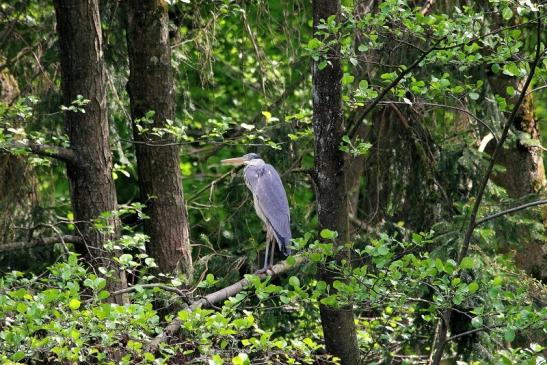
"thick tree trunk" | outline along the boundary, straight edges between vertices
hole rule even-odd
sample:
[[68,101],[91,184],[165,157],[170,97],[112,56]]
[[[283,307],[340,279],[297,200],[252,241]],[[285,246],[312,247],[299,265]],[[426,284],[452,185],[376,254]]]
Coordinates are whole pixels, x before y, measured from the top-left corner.
[[[314,61],[313,66],[313,124],[315,140],[315,188],[318,216],[320,229],[330,229],[338,232],[337,242],[342,243],[348,239],[348,207],[344,169],[344,156],[340,148],[344,130],[343,125],[344,119],[342,109],[340,49],[339,45],[335,45],[328,52],[329,65],[322,70],[318,69],[318,62]],[[357,342],[353,311],[351,305],[342,308],[336,309],[321,305],[320,310],[326,348],[328,352],[340,358],[343,365],[353,365],[360,364],[360,356]],[[332,15],[338,16],[340,12],[340,0],[313,0],[313,7],[314,28],[316,29],[321,19],[326,19]],[[322,267],[320,271],[320,278],[330,284],[335,280],[331,272]]]
[[[106,80],[103,58],[101,25],[97,0],[54,0],[59,38],[63,99],[65,105],[69,105],[80,95],[90,101],[85,107],[85,112],[65,111],[66,127],[72,149],[77,159],[76,163],[67,163],[67,172],[69,180],[74,216],[78,233],[82,235],[86,245],[81,252],[90,265],[97,267],[113,268],[110,258],[112,253],[105,249],[105,244],[119,237],[120,222],[117,217],[106,218],[109,229],[96,229],[93,223],[103,212],[110,212],[117,208],[116,193],[112,175],[112,156],[109,144],[109,129],[107,115],[106,92],[105,88]],[[124,272],[119,272],[114,279],[109,280],[109,290],[115,290],[126,286]],[[114,298],[119,304],[123,298]]]
[[131,100],[131,108],[138,166],[139,180],[142,201],[146,204],[150,219],[144,222],[145,233],[151,238],[148,247],[149,253],[156,261],[161,271],[166,272],[181,271],[191,278],[192,274],[192,262],[187,215],[182,187],[182,178],[179,166],[179,147],[173,144],[174,138],[168,135],[159,137],[145,131],[141,132],[137,127],[137,121],[145,116],[147,112],[154,111],[153,123],[149,125],[143,124],[145,128],[163,128],[167,126],[167,121],[175,121],[175,103],[169,39],[167,5],[161,0],[128,0],[127,5],[127,37],[130,66],[128,89]]

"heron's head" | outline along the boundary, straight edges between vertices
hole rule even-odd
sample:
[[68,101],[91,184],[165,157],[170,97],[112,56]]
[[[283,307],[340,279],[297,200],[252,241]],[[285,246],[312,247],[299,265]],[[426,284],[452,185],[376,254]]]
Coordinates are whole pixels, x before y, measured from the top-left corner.
[[256,153],[249,153],[239,157],[235,158],[225,159],[220,162],[223,164],[228,164],[232,165],[237,166],[244,164],[246,165],[250,163],[254,160],[259,160],[262,158]]

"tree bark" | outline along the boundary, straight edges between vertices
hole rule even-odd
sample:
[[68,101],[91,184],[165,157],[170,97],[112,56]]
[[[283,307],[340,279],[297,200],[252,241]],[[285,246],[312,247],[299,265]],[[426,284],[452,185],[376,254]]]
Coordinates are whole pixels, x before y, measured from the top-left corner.
[[[327,56],[330,64],[320,71],[317,60],[313,62],[313,125],[315,141],[315,189],[318,217],[320,229],[329,229],[338,232],[337,243],[342,244],[347,240],[348,230],[348,207],[344,169],[344,155],[340,148],[344,131],[344,118],[342,108],[342,93],[341,84],[342,72],[340,60],[340,46],[336,44],[329,49]],[[341,359],[343,365],[355,365],[361,363],[355,328],[353,310],[351,305],[341,308],[332,308],[320,304],[321,319],[327,351]],[[326,19],[332,15],[339,17],[340,11],[340,0],[313,0],[313,23],[316,31],[321,19]],[[335,280],[332,272],[323,267],[319,274],[320,279],[330,284]],[[338,260],[344,257],[346,253],[342,253]]]
[[138,120],[144,117],[148,111],[155,111],[152,125],[142,125],[147,128],[165,128],[169,121],[175,121],[175,108],[174,87],[171,63],[171,53],[169,41],[167,4],[160,0],[128,0],[127,5],[127,36],[130,70],[128,89],[131,101],[131,108],[138,169],[141,198],[147,207],[146,211],[150,218],[144,222],[145,233],[150,237],[148,252],[156,261],[161,271],[166,272],[181,271],[190,279],[192,275],[192,262],[187,215],[182,186],[182,177],[179,165],[179,146],[172,144],[176,140],[170,135],[157,136],[145,131],[141,131],[137,128]]
[[[67,173],[70,183],[72,205],[78,233],[82,235],[85,245],[81,253],[92,267],[105,267],[113,269],[118,273],[108,281],[110,290],[117,290],[126,286],[125,275],[114,267],[111,260],[112,252],[105,250],[105,244],[120,237],[120,220],[114,215],[106,218],[106,223],[110,228],[98,230],[93,223],[104,212],[110,212],[117,209],[116,193],[112,173],[112,156],[109,144],[109,131],[106,98],[106,77],[103,58],[101,24],[97,0],[54,0],[59,38],[63,99],[64,105],[70,105],[80,94],[90,102],[85,106],[85,113],[66,110],[64,115],[67,133],[77,161],[67,163]],[[113,299],[119,303],[126,302],[121,296]]]

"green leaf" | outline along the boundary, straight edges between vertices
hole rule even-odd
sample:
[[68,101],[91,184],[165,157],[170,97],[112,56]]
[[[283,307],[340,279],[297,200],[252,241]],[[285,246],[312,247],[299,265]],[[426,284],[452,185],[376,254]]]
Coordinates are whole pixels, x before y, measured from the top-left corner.
[[503,66],[503,74],[510,76],[516,76],[520,75],[520,69],[517,64],[513,63],[508,63]]
[[75,299],[71,299],[69,303],[69,308],[73,310],[77,310],[80,307],[81,303],[79,300]]
[[292,275],[289,279],[289,284],[294,287],[297,288],[301,287],[300,286],[300,282],[298,278],[299,277],[293,276]]
[[223,365],[224,363],[223,359],[217,354],[216,354],[211,358],[213,359],[209,359],[208,363],[210,364],[208,365]]
[[473,281],[468,286],[468,292],[472,294],[476,292],[478,290],[479,286],[477,282]]
[[502,12],[502,16],[504,20],[508,20],[512,18],[513,16],[513,12],[510,7],[505,7]]
[[247,354],[243,353],[241,353],[232,359],[232,363],[235,365],[249,365],[251,364]]
[[463,269],[472,269],[474,266],[474,260],[470,257],[465,257],[461,262],[459,266]]
[[346,73],[346,74],[343,75],[342,79],[342,83],[343,85],[347,85],[353,83],[354,79],[354,76]]
[[499,276],[496,276],[493,280],[493,285],[496,286],[501,286],[499,285],[503,284],[503,278]]
[[478,100],[480,95],[479,94],[474,92],[471,92],[467,95],[469,95],[470,99],[474,100]]
[[16,310],[20,313],[25,313],[27,310],[27,306],[26,304],[22,302],[18,302],[16,306]]
[[473,327],[477,328],[482,326],[483,322],[483,321],[482,317],[478,316],[477,317],[473,317],[471,323]]
[[309,39],[307,47],[311,50],[319,48],[323,45],[323,42],[315,38]]
[[324,229],[320,232],[320,236],[325,239],[335,239],[337,236],[338,235],[336,231],[332,231],[328,229]]
[[286,260],[289,266],[294,266],[296,262],[296,258],[295,260],[294,256],[288,256]]
[[504,333],[504,337],[505,341],[510,342],[512,342],[515,338],[515,333],[514,329],[510,328],[507,328]]
[[319,301],[323,304],[329,306],[334,306],[337,302],[337,296],[335,295],[330,295],[330,296],[323,298]]
[[150,362],[154,361],[155,360],[155,356],[151,353],[149,352],[145,352],[144,355],[144,359]]
[[13,362],[17,362],[25,357],[25,353],[21,351],[19,351],[12,355],[11,359]]

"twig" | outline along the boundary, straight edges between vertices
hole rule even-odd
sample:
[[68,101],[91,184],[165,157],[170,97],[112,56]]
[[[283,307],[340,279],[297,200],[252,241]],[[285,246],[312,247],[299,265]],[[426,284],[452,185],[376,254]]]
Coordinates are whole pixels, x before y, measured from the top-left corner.
[[443,37],[436,42],[433,46],[426,51],[423,52],[421,56],[417,59],[409,66],[398,75],[389,85],[384,88],[372,102],[362,109],[357,112],[356,116],[352,118],[355,122],[348,135],[350,139],[353,139],[359,129],[361,124],[361,120],[367,116],[378,104],[392,88],[396,86],[400,81],[423,61],[429,54],[438,49],[438,45],[447,37]]
[[446,339],[446,342],[448,342],[464,336],[487,330],[490,330],[496,328],[504,327],[504,325],[496,325],[494,326],[488,326],[477,328],[460,333],[457,334],[450,337]]
[[212,187],[219,182],[223,180],[227,177],[233,173],[238,171],[241,167],[239,167],[230,170],[214,180],[202,188],[200,189],[188,198],[187,197],[187,202],[191,202],[192,201],[196,198],[202,193]]
[[49,237],[31,241],[29,242],[11,242],[4,244],[0,244],[0,253],[5,252],[23,249],[29,248],[40,245],[49,245],[57,243],[69,243],[82,244],[83,240],[80,236],[70,235],[65,235],[58,237]]
[[528,203],[515,207],[496,213],[485,217],[476,221],[475,226],[476,227],[488,221],[492,220],[501,216],[515,212],[526,209],[526,208],[547,204],[547,199],[543,199],[545,200],[541,200]]
[[[188,311],[192,311],[198,308],[207,307],[233,296],[245,289],[249,285],[249,281],[247,279],[243,279],[229,286],[209,294],[202,298],[192,303],[187,309]],[[256,273],[255,275],[262,279],[275,276],[283,273],[295,267],[302,265],[308,260],[307,256],[301,254],[293,256],[295,260],[294,265],[290,265],[286,260],[280,262],[269,269],[264,273]],[[160,343],[167,341],[170,336],[180,329],[182,322],[180,319],[176,318],[165,327],[164,331],[146,345],[146,350],[150,352],[154,353],[158,350]]]

